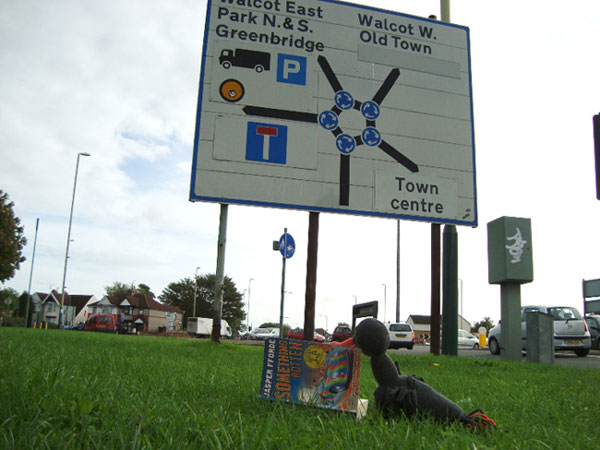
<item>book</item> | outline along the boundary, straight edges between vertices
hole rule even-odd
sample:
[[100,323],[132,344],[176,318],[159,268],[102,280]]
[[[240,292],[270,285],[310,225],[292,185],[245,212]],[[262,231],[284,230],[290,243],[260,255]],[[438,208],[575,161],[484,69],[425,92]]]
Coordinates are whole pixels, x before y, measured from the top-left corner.
[[260,390],[260,397],[269,400],[290,402],[357,414],[363,411],[363,403],[359,402],[360,368],[361,359],[359,347],[347,347],[323,343],[281,338],[270,338],[265,341],[264,349],[263,366]]

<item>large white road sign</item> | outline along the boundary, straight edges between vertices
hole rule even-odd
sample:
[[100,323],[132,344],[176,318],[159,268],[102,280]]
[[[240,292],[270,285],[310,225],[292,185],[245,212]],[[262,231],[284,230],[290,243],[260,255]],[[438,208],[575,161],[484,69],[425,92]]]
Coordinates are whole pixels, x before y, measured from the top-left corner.
[[477,226],[477,217],[472,97],[468,28],[379,9],[328,0],[209,0],[204,41],[190,197],[191,201],[209,201],[442,222]]

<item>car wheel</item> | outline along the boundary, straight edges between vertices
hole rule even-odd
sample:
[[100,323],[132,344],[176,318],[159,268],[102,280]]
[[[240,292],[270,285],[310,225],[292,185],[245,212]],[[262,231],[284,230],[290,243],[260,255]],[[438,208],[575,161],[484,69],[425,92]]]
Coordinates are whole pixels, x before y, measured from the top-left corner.
[[574,351],[577,356],[580,357],[584,357],[588,355],[589,351],[589,349],[578,349]]
[[600,350],[600,335],[596,341],[595,349]]
[[258,66],[254,66],[256,67],[254,68],[257,73],[262,73],[264,69],[265,68],[261,65],[256,65]]
[[500,354],[500,348],[498,342],[495,338],[491,338],[493,339],[490,339],[488,344],[490,352],[492,355],[496,355]]
[[479,344],[474,344],[473,346],[473,350],[478,350],[479,348]]
[[411,350],[413,349],[413,345],[411,345],[407,347],[410,351]]
[[222,63],[222,67],[226,69],[229,69],[231,67],[231,63],[229,61],[225,61]]

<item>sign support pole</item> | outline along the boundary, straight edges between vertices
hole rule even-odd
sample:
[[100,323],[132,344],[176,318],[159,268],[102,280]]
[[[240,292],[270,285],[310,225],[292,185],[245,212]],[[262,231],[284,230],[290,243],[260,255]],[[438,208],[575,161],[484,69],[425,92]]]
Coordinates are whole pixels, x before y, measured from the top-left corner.
[[305,302],[304,335],[304,340],[312,341],[314,337],[315,308],[317,273],[318,240],[319,222],[319,212],[310,211],[309,216],[308,241],[306,285]]
[[282,253],[282,268],[281,291],[280,316],[279,326],[280,330],[280,337],[284,337],[283,334],[284,309],[285,284],[286,265],[287,233],[287,228],[284,228],[284,241],[283,239],[284,250]]
[[442,354],[456,356],[458,355],[458,242],[457,233],[455,225],[445,225],[443,233],[443,313],[442,321],[444,333],[442,339]]
[[400,297],[401,275],[401,258],[400,260],[401,254],[400,250],[401,244],[401,229],[400,231],[401,223],[399,219],[397,221],[397,280],[397,284],[396,307],[396,314],[395,319],[396,323],[400,322]]
[[440,240],[440,224],[431,224],[431,301],[430,332],[430,353],[436,355],[440,355]]
[[220,221],[218,241],[217,267],[214,288],[214,303],[213,316],[212,341],[220,344],[222,311],[224,291],[224,272],[225,258],[226,238],[227,226],[228,204],[220,204]]

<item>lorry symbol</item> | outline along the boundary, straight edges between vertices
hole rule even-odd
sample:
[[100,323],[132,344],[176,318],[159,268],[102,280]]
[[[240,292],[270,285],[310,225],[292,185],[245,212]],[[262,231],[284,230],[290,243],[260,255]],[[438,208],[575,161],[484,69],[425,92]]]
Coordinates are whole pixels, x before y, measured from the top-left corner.
[[223,49],[219,58],[219,62],[225,69],[229,69],[232,66],[248,68],[254,69],[256,72],[260,73],[266,70],[270,70],[270,53],[265,52],[241,49],[237,49],[233,50],[229,49]]

